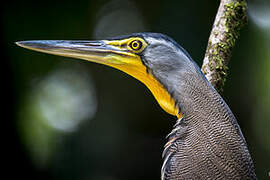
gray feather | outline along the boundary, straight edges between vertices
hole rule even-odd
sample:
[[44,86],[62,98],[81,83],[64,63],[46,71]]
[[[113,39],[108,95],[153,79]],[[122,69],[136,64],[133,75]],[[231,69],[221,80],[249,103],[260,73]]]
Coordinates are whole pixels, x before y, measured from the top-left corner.
[[162,180],[168,180],[193,179],[256,179],[253,163],[247,147],[247,144],[241,131],[236,119],[228,106],[222,98],[206,79],[195,62],[190,57],[180,46],[168,37],[164,38],[164,35],[160,36],[152,36],[148,34],[145,38],[149,45],[143,54],[143,60],[154,75],[168,91],[177,103],[177,105],[183,114],[183,118],[178,120],[173,130],[168,136],[169,139],[166,145],[163,153],[164,163],[162,167]]

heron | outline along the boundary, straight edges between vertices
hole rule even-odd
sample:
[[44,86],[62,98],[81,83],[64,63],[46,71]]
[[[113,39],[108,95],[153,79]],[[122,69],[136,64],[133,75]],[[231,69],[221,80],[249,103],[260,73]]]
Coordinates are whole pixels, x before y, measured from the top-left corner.
[[163,162],[161,169],[161,180],[168,180],[193,179],[256,179],[255,171],[252,159],[249,152],[247,144],[236,119],[229,107],[220,95],[205,77],[196,63],[187,52],[178,43],[168,36],[160,33],[151,33],[138,33],[110,38],[103,40],[95,40],[91,41],[85,40],[46,40],[24,41],[16,42],[17,45],[29,49],[46,53],[63,56],[86,60],[92,62],[106,65],[120,70],[128,74],[142,82],[150,90],[160,106],[164,110],[168,113],[177,117],[177,120],[172,130],[167,136],[168,142],[166,143],[162,154]]

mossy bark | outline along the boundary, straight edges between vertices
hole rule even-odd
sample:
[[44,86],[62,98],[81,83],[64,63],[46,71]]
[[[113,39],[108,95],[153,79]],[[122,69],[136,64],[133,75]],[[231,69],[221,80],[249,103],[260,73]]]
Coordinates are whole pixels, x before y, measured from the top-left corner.
[[223,88],[226,78],[228,70],[228,65],[234,45],[239,36],[241,28],[247,23],[247,15],[246,8],[247,10],[247,5],[245,0],[221,0],[220,4],[211,33],[210,35],[206,52],[202,67],[202,70],[206,77],[216,89],[220,92],[222,92]]

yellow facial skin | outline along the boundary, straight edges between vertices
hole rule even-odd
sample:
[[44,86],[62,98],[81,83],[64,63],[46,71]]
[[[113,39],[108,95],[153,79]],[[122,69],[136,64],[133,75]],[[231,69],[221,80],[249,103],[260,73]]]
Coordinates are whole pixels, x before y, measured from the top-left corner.
[[[180,117],[177,106],[176,108],[175,106],[175,102],[171,97],[167,91],[159,81],[153,76],[151,72],[147,72],[147,68],[143,64],[139,55],[136,55],[130,59],[125,57],[116,57],[117,59],[121,59],[120,61],[126,63],[122,64],[116,64],[110,65],[110,66],[120,70],[130,75],[145,84],[152,93],[158,102],[161,107],[168,113],[175,116]],[[130,39],[126,39],[118,41],[107,41],[108,44],[120,47],[121,48],[127,49],[135,53],[139,53],[143,51],[147,46],[147,44],[143,39],[139,38],[128,38]],[[133,47],[135,43],[136,45],[137,46]]]
[[146,85],[152,93],[160,105],[166,112],[179,118],[182,116],[175,105],[175,101],[173,99],[167,91],[159,81],[153,76],[151,72],[147,72],[147,68],[145,66],[142,62],[141,57],[137,54],[144,50],[147,46],[147,44],[142,38],[136,37],[132,37],[127,39],[117,40],[91,41],[34,41],[29,41],[17,42],[18,45],[29,49],[57,55],[70,57],[82,59],[110,66],[120,70],[128,74],[137,79]]

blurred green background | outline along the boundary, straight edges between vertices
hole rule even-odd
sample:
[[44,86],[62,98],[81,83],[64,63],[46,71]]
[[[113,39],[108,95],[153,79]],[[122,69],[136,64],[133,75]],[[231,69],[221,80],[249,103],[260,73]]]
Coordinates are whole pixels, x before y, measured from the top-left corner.
[[[2,143],[4,172],[8,172],[8,180],[18,176],[22,178],[35,179],[75,179],[116,180],[159,179],[162,162],[161,154],[166,141],[165,137],[170,131],[176,119],[164,112],[158,105],[149,91],[140,82],[117,70],[80,60],[49,55],[30,51],[16,46],[13,42],[23,40],[52,39],[63,39],[68,40],[79,39],[103,39],[111,36],[136,32],[147,31],[164,33],[170,36],[183,46],[191,55],[196,62],[201,66],[211,28],[219,3],[215,0],[194,1],[182,0],[133,0],[60,0],[56,1],[50,0],[44,1],[25,0],[4,2],[1,6],[2,10],[2,50],[1,57],[2,67],[3,113],[1,120]],[[223,96],[237,118],[248,144],[256,169],[257,176],[261,179],[269,179],[270,165],[270,33],[270,0],[249,1],[249,23],[243,30],[234,50],[230,64],[230,69]]]

